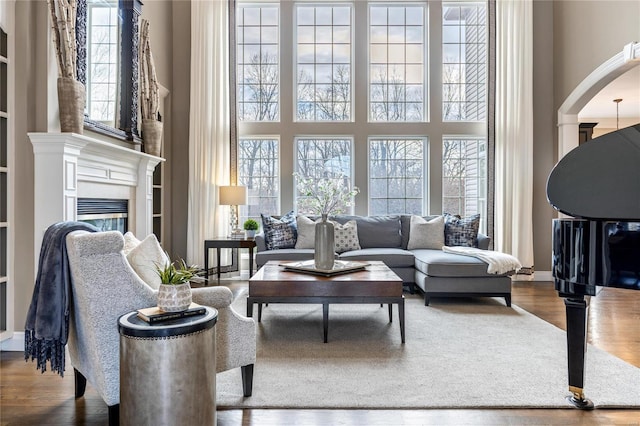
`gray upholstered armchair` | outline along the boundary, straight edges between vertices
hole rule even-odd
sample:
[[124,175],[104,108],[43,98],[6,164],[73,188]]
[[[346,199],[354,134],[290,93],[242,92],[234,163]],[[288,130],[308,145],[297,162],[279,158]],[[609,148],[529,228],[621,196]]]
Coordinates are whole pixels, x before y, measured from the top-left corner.
[[[117,424],[119,401],[119,337],[117,322],[119,316],[142,307],[155,306],[157,292],[142,281],[129,264],[123,252],[124,240],[123,235],[116,231],[93,233],[77,231],[67,235],[67,249],[72,281],[72,298],[68,347],[76,381],[76,398],[83,395],[87,381],[92,384],[109,407],[109,424]],[[231,308],[232,292],[224,286],[193,289],[193,302],[218,309],[219,314],[216,329],[216,372],[241,367],[244,396],[250,396],[252,391],[253,364],[256,358],[256,333],[254,320],[240,315]]]

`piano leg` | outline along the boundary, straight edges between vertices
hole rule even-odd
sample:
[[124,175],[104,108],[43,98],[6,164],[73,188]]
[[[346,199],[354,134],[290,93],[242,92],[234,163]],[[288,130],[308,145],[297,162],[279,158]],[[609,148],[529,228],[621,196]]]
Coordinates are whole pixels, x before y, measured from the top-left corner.
[[571,298],[565,298],[567,329],[568,374],[569,389],[573,396],[567,397],[568,402],[580,409],[593,409],[594,405],[589,399],[585,398],[583,391],[584,381],[584,370],[586,350],[588,300]]

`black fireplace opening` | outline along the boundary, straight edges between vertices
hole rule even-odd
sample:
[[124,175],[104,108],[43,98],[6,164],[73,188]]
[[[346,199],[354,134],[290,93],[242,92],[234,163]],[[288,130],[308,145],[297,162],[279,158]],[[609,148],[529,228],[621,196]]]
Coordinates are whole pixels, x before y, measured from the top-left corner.
[[95,226],[102,231],[108,231],[115,230],[124,233],[128,232],[128,200],[124,199],[83,198],[78,198],[77,203],[77,221],[86,222]]

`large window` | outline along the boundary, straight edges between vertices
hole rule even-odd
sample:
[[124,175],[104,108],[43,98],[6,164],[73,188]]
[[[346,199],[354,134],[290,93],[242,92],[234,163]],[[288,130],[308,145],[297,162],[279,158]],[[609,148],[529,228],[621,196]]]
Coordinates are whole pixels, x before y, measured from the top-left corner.
[[239,222],[241,225],[247,218],[260,219],[260,213],[277,214],[279,210],[279,144],[277,139],[269,138],[242,138],[239,142],[239,160],[238,181],[240,185],[247,187],[248,197],[248,205],[240,207]]
[[425,85],[424,60],[425,33],[424,22],[424,6],[382,6],[376,5],[370,7],[369,39],[370,121],[422,121],[424,114],[424,98],[423,94]]
[[[263,213],[281,214],[293,209],[306,213],[304,197],[297,192],[296,177],[341,179],[360,188],[352,211],[356,214],[437,214],[445,211],[464,216],[478,212],[486,216],[487,172],[486,155],[487,17],[485,1],[448,2],[352,1],[315,2],[311,1],[247,2],[239,0],[237,11],[237,61],[241,183],[249,182],[261,194],[249,208],[253,216]],[[246,148],[249,142],[260,145],[277,139],[275,156],[260,154],[261,169],[250,165],[259,160]],[[254,182],[267,182],[266,172],[273,174],[269,177],[277,190],[271,193]]]
[[486,6],[482,3],[459,4],[455,3],[446,3],[443,8],[442,38],[443,64],[443,85],[442,89],[443,97],[443,119],[449,121],[471,121],[484,120],[486,116],[486,85],[487,73],[486,58],[487,52],[486,29]]
[[370,139],[369,144],[369,214],[378,215],[400,213],[422,215],[426,188],[424,184],[425,144],[423,139]]
[[87,70],[87,79],[90,83],[88,90],[87,107],[89,111],[89,116],[98,121],[111,125],[115,125],[116,104],[115,100],[118,87],[118,68],[119,55],[118,24],[117,7],[113,7],[113,2],[108,1],[102,2],[90,1],[86,3],[88,8],[87,15],[91,31],[88,35]]
[[[484,139],[467,139],[445,137],[443,145],[443,212],[459,214],[464,216],[486,211],[487,185],[487,156],[486,143]],[[486,223],[483,216],[482,221],[483,230],[485,230]]]
[[350,120],[351,114],[351,6],[307,6],[299,5],[296,10],[297,28],[296,64],[297,98],[296,116],[298,120],[323,121],[341,121]]
[[237,47],[238,115],[240,120],[255,121],[274,121],[279,119],[279,9],[277,5],[241,5],[237,11]]

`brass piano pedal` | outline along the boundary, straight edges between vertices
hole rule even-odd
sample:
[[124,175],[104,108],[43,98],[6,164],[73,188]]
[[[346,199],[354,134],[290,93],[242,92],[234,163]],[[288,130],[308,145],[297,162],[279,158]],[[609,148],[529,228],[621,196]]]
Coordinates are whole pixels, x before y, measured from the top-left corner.
[[573,396],[567,396],[566,399],[570,404],[579,409],[588,410],[594,409],[594,405],[592,401],[586,398],[585,397],[582,389],[571,386],[570,385],[569,389]]

